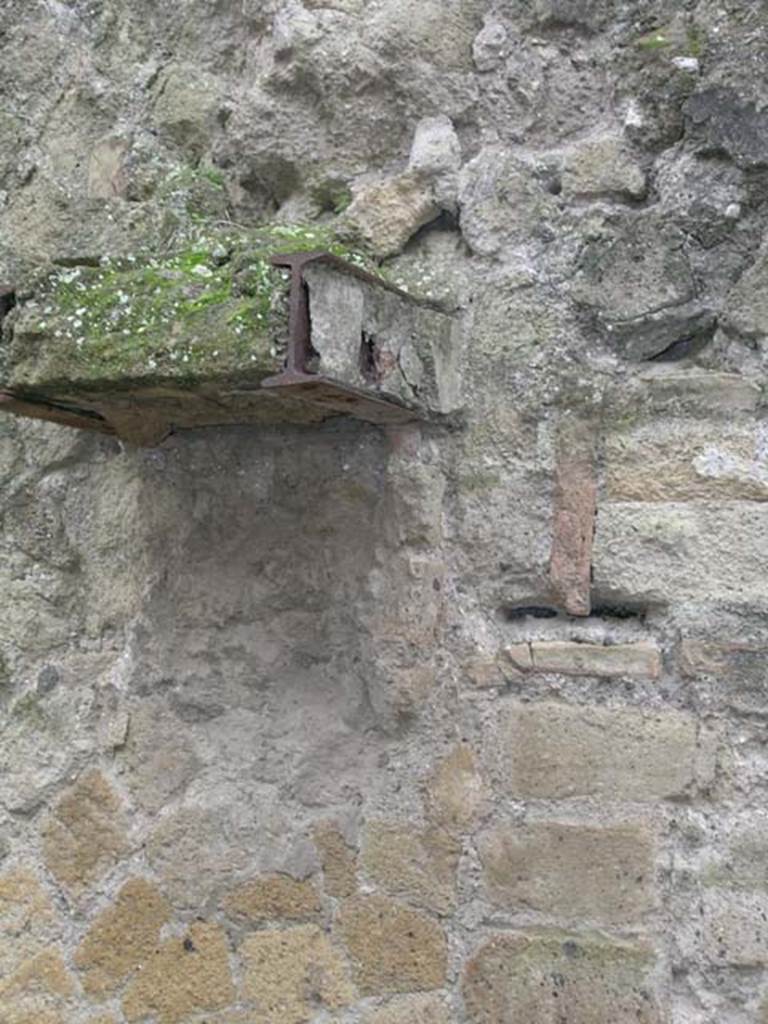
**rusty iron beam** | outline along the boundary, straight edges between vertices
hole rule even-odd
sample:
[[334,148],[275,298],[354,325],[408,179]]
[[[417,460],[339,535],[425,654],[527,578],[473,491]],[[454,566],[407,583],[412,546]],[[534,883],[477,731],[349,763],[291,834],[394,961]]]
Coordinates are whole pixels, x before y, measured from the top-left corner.
[[109,435],[115,435],[115,431],[105,419],[96,413],[71,409],[51,403],[18,396],[9,392],[1,391],[0,396],[0,412],[5,412],[79,429],[95,430]]

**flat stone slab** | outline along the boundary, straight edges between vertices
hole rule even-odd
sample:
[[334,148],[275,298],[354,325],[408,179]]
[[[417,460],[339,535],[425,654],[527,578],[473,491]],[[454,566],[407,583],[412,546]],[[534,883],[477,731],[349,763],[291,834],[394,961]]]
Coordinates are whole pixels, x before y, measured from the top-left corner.
[[228,424],[313,423],[341,413],[381,424],[444,416],[458,407],[456,319],[430,302],[412,297],[355,263],[328,252],[276,253],[268,236],[168,256],[60,270],[18,296],[3,320],[0,347],[0,410],[113,434],[135,444],[154,444],[175,429]]

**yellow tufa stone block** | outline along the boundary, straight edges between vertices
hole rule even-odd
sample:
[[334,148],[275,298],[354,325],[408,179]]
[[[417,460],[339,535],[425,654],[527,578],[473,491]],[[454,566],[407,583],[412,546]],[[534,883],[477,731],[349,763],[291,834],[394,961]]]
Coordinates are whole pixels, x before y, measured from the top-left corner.
[[440,913],[448,913],[456,906],[456,878],[460,849],[459,843],[452,833],[438,828],[418,829],[407,823],[393,823],[374,821],[367,825],[362,839],[361,865],[368,879],[387,894],[401,898],[406,902]]
[[391,1000],[384,1006],[365,1011],[361,1017],[362,1024],[451,1024],[452,1019],[443,996],[437,993],[399,996]]
[[273,874],[254,878],[235,887],[223,900],[223,908],[230,916],[244,918],[253,923],[260,923],[276,920],[301,921],[318,917],[322,910],[318,893],[314,886],[309,881],[297,881],[285,875]]
[[662,1018],[649,986],[653,957],[647,946],[610,940],[598,935],[571,935],[565,932],[535,932],[499,934],[483,944],[465,966],[463,994],[469,1024],[550,1024],[554,1020],[566,1020],[572,1024],[661,1024]]
[[26,961],[46,948],[59,937],[60,929],[51,901],[38,880],[31,872],[23,869],[15,869],[0,876],[0,976],[8,977]]
[[333,1010],[349,1005],[355,996],[346,961],[327,936],[316,925],[304,925],[282,930],[268,930],[247,936],[240,949],[243,965],[243,995],[253,1006],[260,1024],[297,1024],[315,1019],[320,1009]]
[[125,883],[121,889],[114,904],[97,917],[76,952],[74,959],[75,966],[80,969],[83,987],[88,994],[104,996],[117,990],[127,977],[151,959],[157,946],[162,926],[171,918],[171,907],[153,883],[141,878],[134,878]]
[[313,830],[313,839],[321,860],[325,892],[332,897],[347,897],[355,893],[357,884],[355,851],[350,848],[339,828],[331,820],[317,823]]
[[523,825],[500,825],[483,834],[478,843],[487,897],[494,906],[512,912],[531,910],[571,919],[593,921],[608,925],[639,923],[653,907],[654,864],[652,835],[646,827],[634,824],[607,827],[548,822]]
[[93,770],[83,775],[63,796],[43,827],[43,852],[46,865],[55,878],[75,895],[81,894],[91,883],[104,875],[109,868],[128,852],[127,823],[119,798],[101,772]]
[[122,1000],[123,1013],[129,1022],[154,1017],[158,1024],[180,1024],[193,1014],[222,1009],[233,1003],[235,993],[230,970],[228,944],[224,931],[216,925],[204,922],[192,924],[185,937],[164,941],[143,968],[129,983]]
[[47,950],[27,961],[5,982],[0,982],[0,1007],[2,1024],[47,1024],[65,1019],[63,1013],[71,1007],[70,1000],[74,993],[74,986],[61,954],[54,950]]
[[446,939],[441,927],[428,916],[379,895],[352,897],[342,906],[338,921],[338,933],[344,942],[352,960],[354,978],[362,995],[381,995],[431,990],[442,986],[445,980],[447,965]]
[[603,798],[650,802],[682,795],[711,780],[717,759],[715,742],[700,743],[699,726],[694,716],[677,710],[654,711],[631,708],[619,709],[593,705],[574,706],[554,701],[543,701],[533,705],[509,701],[500,717],[498,735],[488,738],[488,746],[499,765],[499,787],[515,799],[537,798],[556,799],[593,795]]
[[471,748],[465,744],[458,744],[438,766],[428,783],[427,791],[430,816],[436,823],[446,828],[461,830],[469,827],[485,805],[488,797],[487,787],[476,765],[475,758]]
[[6,998],[10,996],[39,993],[66,997],[73,993],[74,987],[61,955],[53,950],[48,950],[25,962],[19,969],[0,989],[0,995]]
[[504,651],[513,667],[522,673],[553,674],[582,677],[613,678],[634,678],[657,679],[661,671],[661,655],[655,644],[643,641],[634,643],[606,645],[571,641],[535,641],[511,645]]

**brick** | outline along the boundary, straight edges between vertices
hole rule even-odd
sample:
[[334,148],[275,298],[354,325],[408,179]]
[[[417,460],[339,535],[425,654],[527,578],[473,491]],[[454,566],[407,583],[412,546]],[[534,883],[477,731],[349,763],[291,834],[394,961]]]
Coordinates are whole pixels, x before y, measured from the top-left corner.
[[477,766],[475,757],[470,747],[463,743],[457,745],[441,762],[427,783],[427,797],[430,819],[443,828],[462,830],[470,826],[486,805],[488,797],[487,787]]
[[225,896],[222,905],[228,914],[257,924],[274,920],[304,921],[318,916],[322,912],[318,892],[311,882],[295,880],[285,875],[273,874],[255,878],[238,885]]
[[61,931],[52,903],[36,877],[25,869],[14,869],[0,876],[0,977],[8,977],[26,961],[47,948],[60,937]]
[[75,954],[73,963],[80,971],[83,988],[89,995],[102,996],[115,992],[129,976],[151,958],[158,943],[162,926],[171,918],[171,907],[153,883],[145,879],[137,878],[125,882],[113,904],[97,916]]
[[128,850],[126,818],[120,800],[105,777],[96,769],[84,774],[64,795],[56,805],[42,832],[44,859],[47,867],[57,880],[77,896],[85,891],[90,884],[104,875]]
[[595,428],[591,422],[567,416],[559,425],[556,449],[556,464],[553,499],[553,527],[549,574],[554,600],[568,613],[580,616],[590,615],[591,564],[597,490],[594,462]]
[[625,599],[653,604],[677,601],[700,601],[703,593],[709,602],[728,601],[737,604],[761,604],[765,596],[765,580],[768,573],[768,504],[761,502],[651,503],[634,502],[606,504],[597,519],[594,555],[594,584],[597,589],[621,595]]
[[445,997],[437,992],[423,995],[408,995],[391,999],[385,1006],[363,1011],[360,1024],[451,1024],[452,1018],[446,1005]]
[[281,930],[268,930],[247,936],[240,949],[243,965],[243,995],[255,1007],[259,1024],[296,1024],[314,1019],[320,1011],[340,1009],[353,1001],[354,992],[344,958],[318,926],[307,925]]
[[364,830],[361,847],[361,866],[369,881],[389,895],[401,898],[406,902],[442,913],[446,913],[456,906],[456,877],[460,847],[454,836],[449,832],[438,828],[418,829],[406,823],[399,824],[376,821],[368,824]]
[[687,678],[715,678],[725,684],[727,698],[730,704],[740,710],[751,711],[761,711],[768,707],[768,645],[741,641],[723,642],[719,643],[686,639],[681,642],[678,654],[679,667],[682,675]]
[[352,963],[354,979],[362,996],[426,991],[442,987],[446,978],[447,956],[445,935],[439,925],[427,916],[382,896],[374,895],[354,897],[343,904],[337,922],[338,934],[345,944]]
[[[558,702],[523,703],[515,702],[508,704],[499,723],[499,756],[503,771],[502,788],[513,797],[561,799],[569,797],[593,795],[611,799],[649,801],[682,795],[692,789],[697,781],[707,781],[714,770],[714,751],[708,748],[699,753],[697,746],[697,722],[694,716],[678,711],[650,712],[634,709],[614,709],[593,705],[573,706]],[[489,739],[489,749],[496,743]]]
[[230,972],[227,940],[222,928],[202,921],[191,925],[186,936],[173,938],[161,943],[139,973],[129,983],[122,998],[122,1011],[128,1022],[151,1017],[159,1024],[180,1024],[193,1014],[224,1008],[234,1001],[235,994]]
[[356,860],[355,853],[348,845],[339,828],[332,822],[320,822],[313,828],[313,839],[320,855],[323,873],[324,889],[327,894],[334,897],[349,897],[356,891]]
[[534,641],[528,644],[513,645],[506,649],[507,656],[514,667],[523,672],[559,674],[573,676],[591,676],[604,678],[625,677],[657,679],[661,670],[661,658],[657,647],[649,642],[606,645],[565,641]]
[[653,846],[650,832],[639,826],[597,827],[555,823],[495,827],[481,836],[478,844],[487,896],[495,906],[508,911],[533,910],[568,919],[584,919],[608,925],[630,924],[640,921],[653,905]]
[[527,642],[522,642],[510,645],[503,650],[504,657],[517,675],[521,675],[533,671],[534,666],[532,645]]
[[611,434],[606,439],[604,447],[605,497],[612,501],[662,502],[731,500],[768,500],[768,475],[764,451],[766,443],[764,428],[751,423],[712,423],[681,419],[656,419],[640,424],[631,431]]
[[468,1023],[477,1024],[552,1024],[556,1021],[580,1024],[661,1024],[662,1016],[650,989],[648,976],[654,959],[646,946],[563,932],[530,932],[499,935],[483,944],[466,964],[462,987]]

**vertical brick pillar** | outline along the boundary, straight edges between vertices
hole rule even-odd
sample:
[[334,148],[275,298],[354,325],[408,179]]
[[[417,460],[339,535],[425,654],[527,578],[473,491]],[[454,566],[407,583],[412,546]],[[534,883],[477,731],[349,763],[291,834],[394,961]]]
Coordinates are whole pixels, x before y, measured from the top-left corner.
[[596,508],[595,425],[593,421],[566,414],[559,423],[556,444],[556,463],[553,502],[553,536],[550,563],[550,582],[554,600],[568,613],[577,616],[588,616],[591,609],[590,592],[592,549]]

